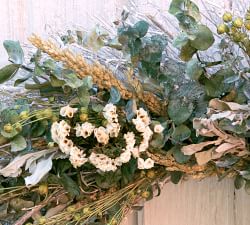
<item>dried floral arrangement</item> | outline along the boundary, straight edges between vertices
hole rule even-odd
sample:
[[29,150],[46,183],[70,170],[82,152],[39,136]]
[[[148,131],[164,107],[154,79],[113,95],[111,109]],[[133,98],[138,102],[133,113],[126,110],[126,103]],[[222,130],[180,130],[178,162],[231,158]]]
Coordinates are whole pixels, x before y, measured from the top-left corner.
[[[186,177],[201,179],[216,175],[220,180],[226,177],[234,177],[236,189],[243,187],[250,195],[250,164],[249,149],[250,127],[250,91],[249,70],[250,40],[248,31],[250,27],[249,10],[242,19],[226,11],[215,34],[201,22],[199,8],[191,0],[172,0],[168,13],[175,16],[179,23],[180,34],[174,38],[151,17],[131,23],[131,13],[124,10],[121,19],[115,22],[117,29],[116,36],[99,27],[90,32],[70,31],[53,39],[45,40],[34,34],[28,39],[37,49],[27,61],[19,42],[7,40],[3,43],[12,63],[0,69],[0,83],[13,79],[19,70],[23,74],[15,79],[14,86],[23,85],[25,92],[11,96],[11,103],[1,105],[0,166],[0,197],[1,219],[16,225],[27,224],[87,224],[96,225],[107,224],[112,225],[119,224],[129,210],[139,202],[160,194],[161,184],[168,181],[175,183]],[[220,58],[216,61],[206,60],[202,53],[210,48],[217,49]],[[169,53],[173,48],[178,49],[179,57],[172,57]],[[216,34],[219,41],[219,46],[214,44]]]

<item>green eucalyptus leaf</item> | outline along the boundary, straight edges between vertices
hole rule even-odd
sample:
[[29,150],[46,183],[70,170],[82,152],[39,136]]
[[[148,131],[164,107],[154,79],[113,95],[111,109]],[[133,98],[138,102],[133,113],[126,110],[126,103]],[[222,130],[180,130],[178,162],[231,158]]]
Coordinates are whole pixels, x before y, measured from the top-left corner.
[[72,88],[75,89],[81,87],[84,83],[82,79],[78,78],[76,74],[73,71],[65,69],[65,70],[62,71],[62,75],[61,75],[62,80],[64,80],[66,84],[67,85]]
[[250,180],[247,180],[245,184],[245,189],[246,193],[250,195]]
[[16,79],[14,85],[15,87],[26,81],[30,78],[32,77],[32,73],[28,73],[26,74],[22,77],[18,79]]
[[138,35],[140,38],[145,36],[148,30],[149,26],[149,24],[145,21],[138,21],[133,27],[134,31],[135,29],[136,31],[138,34]]
[[96,103],[92,103],[92,106],[91,104],[93,111],[100,113],[98,112],[101,112],[103,110],[104,106],[101,104]]
[[173,156],[178,163],[182,164],[187,163],[191,156],[189,155],[184,155],[182,151],[181,152],[181,147],[183,147],[179,145],[176,145],[170,149],[173,151]]
[[200,13],[199,8],[194,2],[188,0],[187,2],[186,0],[186,7],[188,12],[187,12],[189,16],[193,17],[196,21],[200,21],[201,17]]
[[202,68],[201,64],[198,59],[194,58],[195,59],[192,59],[187,63],[186,68],[186,73],[188,77],[192,80],[196,80],[197,81],[199,79],[203,72],[203,68]]
[[116,104],[120,101],[121,97],[121,95],[119,91],[116,87],[112,86],[110,90],[110,97],[109,102],[115,104]]
[[174,123],[178,125],[181,124],[187,120],[191,115],[193,111],[194,107],[192,102],[184,101],[186,100],[176,99],[171,99],[168,106],[168,114],[170,118]]
[[89,88],[83,85],[76,90],[78,90],[77,93],[79,100],[81,106],[83,107],[87,107],[89,105],[90,99]]
[[60,80],[56,77],[52,75],[50,77],[51,86],[54,87],[62,87],[65,83],[65,81],[61,80]]
[[18,64],[23,64],[24,60],[24,54],[19,42],[20,41],[5,40],[3,43],[4,47],[6,50],[9,56],[9,57],[13,63]]
[[180,52],[180,56],[181,60],[185,61],[189,61],[197,51],[197,49],[191,46],[191,41],[189,40],[183,47],[182,45]]
[[175,128],[174,128],[173,132],[171,136],[173,140],[173,141],[177,142],[181,142],[189,138],[191,134],[191,130],[185,125],[182,124],[180,125]]
[[204,25],[198,25],[197,30],[196,28],[192,34],[195,36],[195,39],[190,41],[190,45],[194,48],[198,50],[206,50],[214,43],[214,39],[212,31],[206,26]]
[[17,122],[18,122],[19,118],[19,116],[17,112],[17,110],[8,108],[3,110],[2,109],[0,116],[1,120],[4,124],[11,123],[9,124],[13,124]]
[[3,130],[1,130],[1,135],[6,138],[11,138],[15,137],[18,133],[15,128],[14,130],[13,128],[13,131],[9,133],[10,132],[6,132]]
[[9,64],[11,65],[4,66],[4,67],[0,69],[0,84],[3,83],[8,80],[14,77],[14,76],[17,72],[20,67],[20,65],[18,64]]
[[239,175],[237,175],[234,181],[234,185],[236,189],[239,189],[243,187],[245,183],[245,181],[243,177]]
[[158,149],[162,148],[165,144],[165,139],[163,134],[161,133],[159,134],[154,134],[150,142],[150,146],[156,149]]
[[61,175],[60,182],[62,184],[66,191],[70,192],[69,193],[72,197],[77,196],[79,196],[81,192],[80,191],[79,187],[76,183],[71,177],[64,173]]
[[211,97],[220,97],[222,94],[227,92],[230,91],[231,87],[229,84],[225,84],[224,81],[225,79],[234,75],[234,71],[230,69],[223,69],[221,70],[220,70],[211,76],[211,78],[205,78],[204,80],[205,90],[207,95]]
[[184,32],[182,32],[174,39],[173,46],[177,48],[181,48],[182,47],[188,43],[189,39],[186,33]]
[[16,136],[12,139],[10,143],[11,145],[11,151],[14,152],[20,151],[26,148],[27,147],[27,143],[24,137],[20,135],[18,135]]
[[185,9],[185,0],[172,0],[169,8],[168,12],[173,15],[177,15],[178,13],[182,13]]
[[40,121],[39,121],[35,123],[32,124],[31,131],[31,136],[33,137],[37,137],[42,136],[45,132],[48,126],[48,121],[46,120],[42,120]]
[[183,173],[184,172],[178,171],[173,171],[170,173],[171,177],[170,180],[171,178],[172,183],[177,184],[178,184],[182,177]]

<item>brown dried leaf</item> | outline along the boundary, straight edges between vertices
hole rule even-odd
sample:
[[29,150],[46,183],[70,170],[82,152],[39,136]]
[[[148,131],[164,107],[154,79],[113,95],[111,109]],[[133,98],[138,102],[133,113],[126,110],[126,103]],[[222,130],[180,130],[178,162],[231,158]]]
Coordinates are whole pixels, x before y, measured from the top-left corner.
[[209,149],[209,150],[196,153],[195,154],[196,160],[199,166],[200,165],[204,165],[212,159],[212,156],[213,148]]
[[212,145],[218,143],[218,140],[214,140],[216,141],[209,141],[203,142],[196,144],[192,144],[185,146],[182,147],[181,150],[184,154],[185,155],[191,155],[202,150],[204,150],[202,149],[209,145]]
[[56,206],[52,208],[51,208],[46,212],[45,217],[48,218],[49,218],[57,214],[66,208],[67,204],[61,204]]
[[225,152],[235,148],[237,146],[234,144],[228,143],[224,143],[222,144],[214,150],[217,152],[220,153],[225,153]]

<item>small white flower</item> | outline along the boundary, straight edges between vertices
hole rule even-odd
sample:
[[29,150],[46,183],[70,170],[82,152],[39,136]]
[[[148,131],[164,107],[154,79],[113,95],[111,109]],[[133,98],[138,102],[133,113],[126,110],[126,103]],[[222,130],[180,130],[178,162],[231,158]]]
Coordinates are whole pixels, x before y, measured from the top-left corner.
[[61,139],[59,143],[59,147],[62,152],[68,155],[68,153],[69,155],[74,145],[72,141],[72,140],[65,138],[63,139]]
[[58,133],[59,133],[59,137],[63,138],[69,135],[71,127],[70,126],[66,121],[62,120],[59,122]]
[[120,128],[120,124],[118,123],[108,123],[106,127],[106,129],[110,137],[117,137],[119,134]]
[[131,152],[129,151],[125,151],[122,153],[121,154],[119,157],[122,163],[126,163],[129,162],[130,158],[131,160]]
[[106,105],[103,110],[103,115],[105,119],[108,119],[106,120],[110,123],[117,123],[118,121],[118,115],[116,113],[116,106],[111,103],[110,103]]
[[144,152],[148,149],[149,145],[148,142],[144,141],[143,140],[139,146],[139,152]]
[[68,105],[66,106],[61,108],[60,111],[60,115],[64,117],[68,116],[66,117],[71,118],[72,118],[78,109],[77,108],[73,108]]
[[149,159],[146,159],[144,163],[144,167],[145,169],[149,169],[153,167],[154,167],[154,162],[151,158],[147,158]]
[[152,129],[151,131],[150,127],[146,127],[145,130],[142,135],[144,140],[145,141],[149,141],[151,138],[153,134]]
[[69,159],[73,166],[75,168],[79,167],[86,163],[89,160],[86,158],[86,154],[83,154],[83,151],[76,147],[73,147],[70,152],[70,157]]
[[90,123],[88,122],[83,123],[82,125],[78,124],[77,123],[75,128],[76,132],[76,136],[78,137],[83,136],[81,137],[86,138],[90,136],[91,136],[94,130],[95,126],[94,126]]
[[138,158],[139,156],[139,151],[138,147],[134,147],[132,151],[131,151],[134,158]]
[[137,131],[141,133],[143,133],[145,131],[146,127],[146,126],[142,121],[137,119],[133,119],[132,121],[135,125]]
[[154,126],[154,132],[157,133],[162,133],[164,129],[164,127],[160,124],[158,124]]
[[144,159],[140,158],[138,158],[137,163],[138,169],[144,169]]
[[109,136],[107,130],[103,127],[102,126],[94,129],[94,134],[98,142],[103,144],[105,145],[107,144],[109,140]]

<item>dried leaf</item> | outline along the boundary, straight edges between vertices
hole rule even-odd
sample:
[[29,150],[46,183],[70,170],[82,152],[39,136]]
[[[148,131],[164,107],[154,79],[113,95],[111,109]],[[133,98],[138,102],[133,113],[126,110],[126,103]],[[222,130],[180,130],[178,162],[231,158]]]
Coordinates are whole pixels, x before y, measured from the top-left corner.
[[52,167],[52,159],[54,155],[55,154],[53,154],[49,156],[51,157],[40,159],[36,165],[36,167],[31,175],[25,178],[25,182],[26,186],[30,185],[34,185],[38,183],[51,169]]
[[66,208],[67,204],[61,204],[56,206],[52,208],[51,208],[46,212],[45,217],[48,218],[49,218],[57,214]]
[[219,153],[228,151],[236,147],[235,144],[228,143],[224,143],[222,144],[218,147],[214,150]]
[[22,171],[21,168],[29,158],[34,157],[41,157],[46,154],[54,151],[50,150],[43,150],[41,151],[35,152],[27,154],[20,156],[20,155],[16,157],[16,158],[5,167],[0,170],[0,174],[4,176],[5,177],[15,177],[19,176]]
[[209,141],[203,142],[196,144],[192,144],[185,146],[182,147],[181,150],[184,154],[185,155],[191,155],[202,150],[204,150],[202,149],[209,145],[212,145],[218,143],[218,140],[215,141]]
[[210,161],[212,158],[212,156],[213,148],[212,148],[209,150],[196,153],[195,154],[196,160],[198,164],[199,165],[203,165]]

